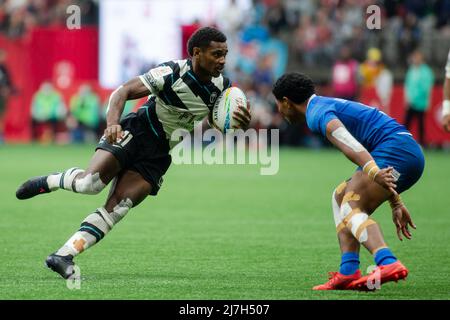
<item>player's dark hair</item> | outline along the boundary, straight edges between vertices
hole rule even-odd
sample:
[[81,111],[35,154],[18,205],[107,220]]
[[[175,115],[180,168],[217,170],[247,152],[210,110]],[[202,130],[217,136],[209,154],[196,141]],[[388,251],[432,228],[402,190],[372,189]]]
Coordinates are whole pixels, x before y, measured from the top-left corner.
[[283,97],[287,97],[289,99],[293,102],[299,104],[304,102],[312,96],[315,92],[314,84],[312,80],[307,76],[300,73],[295,72],[285,74],[278,79],[274,85],[272,91],[277,100],[281,101]]
[[226,42],[227,40],[226,36],[219,30],[212,27],[204,27],[199,29],[194,33],[192,35],[189,39],[187,45],[188,52],[191,57],[193,56],[193,51],[194,47],[205,48],[209,46],[211,41],[220,42]]

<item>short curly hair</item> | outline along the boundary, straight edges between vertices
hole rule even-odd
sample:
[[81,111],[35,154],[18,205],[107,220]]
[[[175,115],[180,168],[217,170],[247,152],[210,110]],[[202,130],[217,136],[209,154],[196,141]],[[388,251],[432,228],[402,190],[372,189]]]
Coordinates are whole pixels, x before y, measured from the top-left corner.
[[226,42],[227,40],[226,36],[219,30],[215,28],[211,27],[204,27],[199,29],[194,33],[192,35],[189,39],[187,44],[187,48],[188,52],[191,57],[193,56],[193,51],[194,47],[205,48],[209,46],[211,41],[220,42]]
[[304,102],[308,99],[315,93],[315,89],[313,81],[307,76],[303,74],[296,72],[285,74],[278,79],[274,85],[272,91],[277,100],[281,101],[283,97],[286,97],[293,102],[299,104]]

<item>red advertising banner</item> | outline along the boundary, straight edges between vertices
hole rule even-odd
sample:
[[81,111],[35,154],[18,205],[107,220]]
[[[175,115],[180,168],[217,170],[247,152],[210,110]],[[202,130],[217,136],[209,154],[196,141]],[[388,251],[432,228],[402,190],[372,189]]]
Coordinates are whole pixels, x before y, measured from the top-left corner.
[[[433,88],[430,105],[426,113],[425,122],[425,141],[429,144],[439,145],[450,142],[450,133],[446,133],[443,129],[440,123],[441,119],[441,112],[443,97],[443,89],[442,85],[437,85]],[[404,90],[402,85],[395,85],[392,91],[392,95],[388,106],[382,106],[382,105],[378,96],[374,89],[363,90],[361,94],[360,101],[363,103],[376,107],[385,112],[402,124],[404,123],[406,112],[406,104],[404,96]],[[417,123],[413,122],[410,130],[416,139],[418,134],[417,127]]]
[[43,81],[50,80],[63,93],[67,90],[77,90],[73,87],[83,81],[98,83],[98,29],[94,27],[84,27],[78,30],[69,30],[64,27],[48,27],[44,28],[36,28],[23,38],[17,39],[10,39],[0,36],[0,47],[6,49],[7,55],[7,67],[11,74],[12,81],[17,92],[10,98],[5,115],[4,124],[4,134],[6,142],[26,142],[30,140],[30,117],[31,99]]

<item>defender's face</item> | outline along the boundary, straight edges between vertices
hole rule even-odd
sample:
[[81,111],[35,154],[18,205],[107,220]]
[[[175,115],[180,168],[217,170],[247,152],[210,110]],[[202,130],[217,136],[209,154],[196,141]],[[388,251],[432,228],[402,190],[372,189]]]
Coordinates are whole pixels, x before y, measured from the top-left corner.
[[218,77],[224,70],[226,60],[226,56],[228,52],[228,50],[226,42],[219,42],[211,41],[209,46],[204,49],[199,51],[198,60],[201,68],[211,76],[214,77]]
[[288,99],[284,97],[282,100],[280,100],[276,99],[276,102],[278,110],[281,114],[287,121],[288,122],[292,124],[295,123],[300,123],[304,122],[304,115],[300,112],[297,109]]

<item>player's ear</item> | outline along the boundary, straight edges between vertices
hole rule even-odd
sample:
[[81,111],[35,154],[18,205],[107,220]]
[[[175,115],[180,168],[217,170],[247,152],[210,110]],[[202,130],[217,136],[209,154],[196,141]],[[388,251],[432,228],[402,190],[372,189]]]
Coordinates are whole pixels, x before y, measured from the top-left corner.
[[202,49],[198,47],[194,47],[193,50],[193,57],[196,56],[198,57],[199,53],[200,55],[201,50]]
[[287,108],[291,108],[293,107],[292,103],[290,99],[286,97],[284,97],[282,98],[282,102]]

